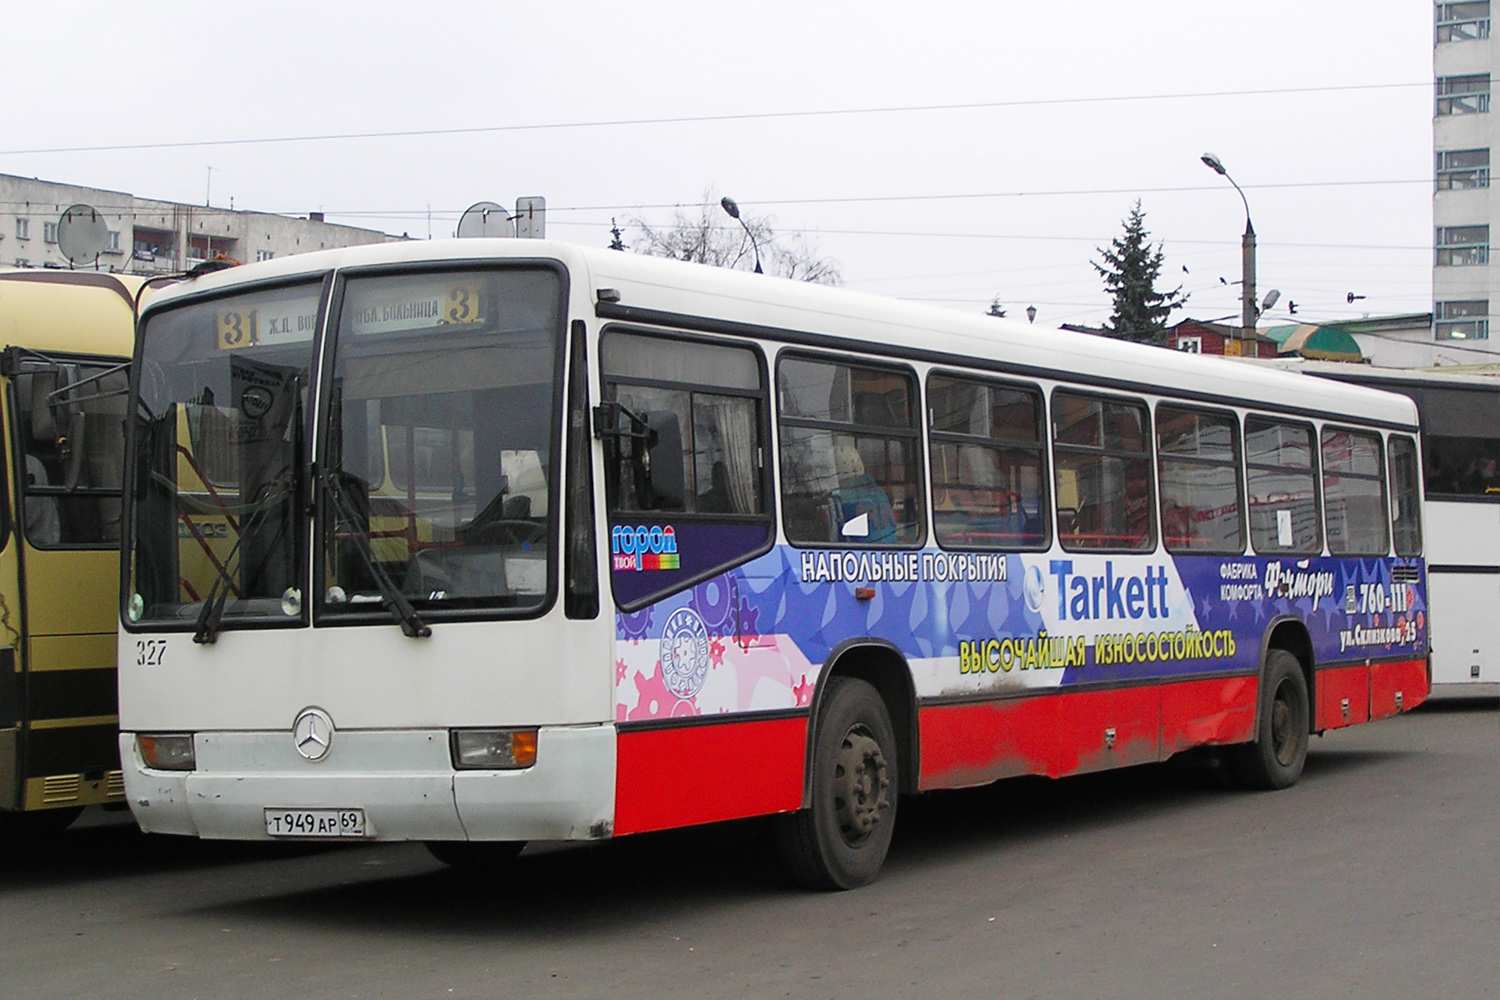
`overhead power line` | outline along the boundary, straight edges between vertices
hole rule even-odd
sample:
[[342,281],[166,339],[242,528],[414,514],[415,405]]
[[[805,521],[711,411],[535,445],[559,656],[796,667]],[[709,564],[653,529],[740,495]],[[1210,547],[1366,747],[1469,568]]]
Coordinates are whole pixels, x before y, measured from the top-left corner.
[[528,131],[582,129],[864,115],[920,113],[1103,103],[1200,99],[1424,88],[1433,87],[1431,80],[1418,83],[1394,83],[1132,95],[1121,95],[943,104],[706,115],[461,127],[457,128],[377,131],[138,143],[0,150],[0,155],[17,155],[171,149],[350,140],[468,135]]
[[[1222,184],[1120,188],[1044,189],[1029,191],[976,192],[943,194],[883,195],[798,198],[743,199],[756,207],[775,206],[954,200],[1068,196],[1123,195],[1222,191]],[[1345,187],[1432,185],[1432,178],[1416,178],[1312,181],[1253,184],[1241,185],[1248,190]],[[698,202],[674,202],[606,205],[547,206],[550,215],[568,212],[601,212],[642,211],[701,207]],[[405,217],[459,217],[464,209],[423,209],[384,210],[327,210],[325,214],[346,217],[392,218]]]

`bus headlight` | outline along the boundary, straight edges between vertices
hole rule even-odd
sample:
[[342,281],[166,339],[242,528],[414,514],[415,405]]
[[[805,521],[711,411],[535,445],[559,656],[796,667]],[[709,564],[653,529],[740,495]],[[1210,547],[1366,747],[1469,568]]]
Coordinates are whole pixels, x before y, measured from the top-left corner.
[[538,729],[465,729],[451,731],[451,748],[454,767],[458,769],[517,769],[531,767],[536,761]]
[[136,734],[136,744],[141,760],[147,768],[163,770],[184,771],[194,770],[196,765],[193,738],[192,734]]

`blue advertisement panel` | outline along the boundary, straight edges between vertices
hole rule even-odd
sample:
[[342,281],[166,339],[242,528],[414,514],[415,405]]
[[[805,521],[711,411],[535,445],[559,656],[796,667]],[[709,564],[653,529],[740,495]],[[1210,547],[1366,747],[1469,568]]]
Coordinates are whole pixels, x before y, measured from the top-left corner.
[[[1022,554],[779,548],[630,614],[617,612],[616,717],[622,721],[788,709],[808,705],[820,667],[835,647],[853,637],[873,637],[889,643],[905,654],[920,698],[982,697],[1105,683],[1180,679],[1257,670],[1262,638],[1273,621],[1290,616],[1306,624],[1318,665],[1425,656],[1428,644],[1425,584],[1421,559],[1052,553]],[[622,591],[621,574],[651,575],[622,567],[615,571],[617,600]]]

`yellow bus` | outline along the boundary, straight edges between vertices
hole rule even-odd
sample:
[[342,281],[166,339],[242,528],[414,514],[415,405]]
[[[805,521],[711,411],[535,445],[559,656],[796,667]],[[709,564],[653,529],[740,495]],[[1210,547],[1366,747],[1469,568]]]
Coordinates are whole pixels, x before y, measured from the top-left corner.
[[0,424],[4,453],[3,495],[0,499],[0,830],[37,833],[64,828],[87,806],[125,802],[117,742],[116,621],[115,617],[128,366],[140,279],[96,272],[0,270]]

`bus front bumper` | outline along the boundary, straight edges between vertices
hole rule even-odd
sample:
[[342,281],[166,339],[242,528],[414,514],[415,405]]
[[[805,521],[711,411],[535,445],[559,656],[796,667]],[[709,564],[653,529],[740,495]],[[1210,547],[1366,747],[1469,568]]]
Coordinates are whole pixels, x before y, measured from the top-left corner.
[[381,731],[341,730],[326,758],[312,763],[297,755],[289,732],[201,732],[194,735],[195,770],[171,771],[145,768],[130,731],[119,735],[127,801],[143,831],[219,839],[252,840],[282,839],[268,832],[267,811],[358,810],[363,820],[362,840],[535,841],[599,839],[610,835],[614,808],[615,732],[613,725],[540,728],[535,765],[521,770],[455,770],[450,763],[447,730]]

